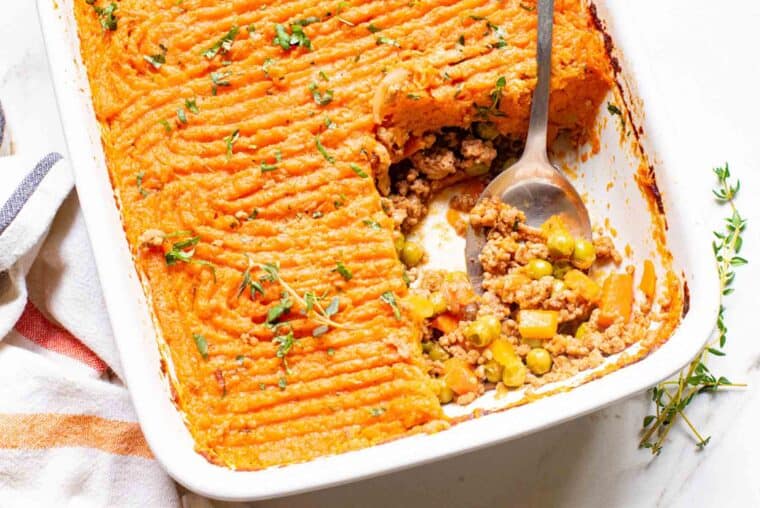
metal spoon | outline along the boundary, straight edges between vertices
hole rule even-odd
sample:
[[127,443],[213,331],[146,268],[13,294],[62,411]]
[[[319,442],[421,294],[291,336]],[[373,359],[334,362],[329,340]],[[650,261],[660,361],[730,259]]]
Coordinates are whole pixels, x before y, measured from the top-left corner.
[[[538,226],[554,215],[561,215],[575,236],[591,240],[591,230],[588,212],[578,193],[564,175],[550,163],[547,153],[547,132],[553,22],[554,0],[538,0],[537,84],[533,95],[528,133],[524,152],[516,163],[501,173],[488,185],[480,196],[479,201],[487,197],[498,197],[504,202],[516,207],[525,213],[528,225]],[[479,255],[486,241],[482,231],[476,231],[469,225],[467,234],[465,252],[468,276],[476,291],[482,292],[482,268]]]

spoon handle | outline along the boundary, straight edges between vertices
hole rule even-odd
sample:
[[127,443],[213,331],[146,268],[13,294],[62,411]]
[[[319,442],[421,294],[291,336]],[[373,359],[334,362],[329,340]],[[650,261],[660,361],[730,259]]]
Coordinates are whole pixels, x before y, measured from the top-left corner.
[[548,114],[551,68],[551,59],[553,28],[554,0],[538,0],[538,32],[537,55],[537,81],[532,100],[529,130],[524,154],[535,160],[548,161],[547,151],[547,134]]

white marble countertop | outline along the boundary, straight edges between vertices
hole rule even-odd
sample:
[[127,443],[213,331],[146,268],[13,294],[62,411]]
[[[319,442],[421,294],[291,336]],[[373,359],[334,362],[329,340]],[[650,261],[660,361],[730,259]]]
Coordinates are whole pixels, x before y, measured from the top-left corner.
[[[593,414],[525,438],[422,467],[319,492],[257,504],[263,507],[288,506],[579,506],[586,507],[635,506],[760,506],[760,395],[760,344],[754,320],[760,301],[752,285],[760,279],[760,203],[755,196],[760,185],[760,103],[756,96],[760,73],[757,51],[760,46],[760,4],[754,0],[736,0],[719,6],[710,0],[639,0],[630,4],[630,18],[616,21],[636,24],[658,79],[655,83],[677,132],[691,143],[691,150],[683,153],[684,161],[694,169],[694,178],[713,179],[710,168],[728,161],[745,188],[738,205],[751,222],[743,252],[753,263],[739,270],[736,292],[728,300],[727,318],[731,330],[726,358],[711,361],[716,371],[734,380],[749,383],[747,390],[705,397],[692,404],[689,415],[713,439],[703,452],[696,451],[691,435],[681,426],[675,429],[658,459],[636,447],[642,418],[650,407],[647,397],[643,394]],[[36,150],[40,155],[51,149],[66,152],[33,1],[1,0],[0,5],[0,96],[7,114],[16,148]],[[696,197],[701,206],[711,206],[710,196]],[[723,212],[714,206],[716,228]]]

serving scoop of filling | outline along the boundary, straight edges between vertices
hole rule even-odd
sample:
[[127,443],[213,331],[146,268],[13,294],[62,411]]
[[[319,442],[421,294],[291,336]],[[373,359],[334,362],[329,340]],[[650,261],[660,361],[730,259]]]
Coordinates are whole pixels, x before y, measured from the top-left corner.
[[[552,217],[539,228],[527,226],[523,212],[494,199],[485,199],[469,210],[470,224],[485,233],[487,240],[479,259],[484,271],[483,296],[477,295],[463,272],[419,271],[418,283],[403,303],[410,314],[423,324],[424,335],[422,345],[429,372],[436,380],[439,399],[442,403],[468,404],[489,388],[512,389],[560,380],[600,364],[604,357],[621,351],[641,338],[649,327],[650,319],[643,308],[634,309],[633,267],[620,270],[621,257],[608,236],[595,236],[593,241],[573,237],[560,216]],[[405,241],[400,247],[401,258],[409,264],[409,244]],[[647,286],[645,293],[648,298],[653,294]],[[608,273],[602,269],[606,266],[614,269]]]

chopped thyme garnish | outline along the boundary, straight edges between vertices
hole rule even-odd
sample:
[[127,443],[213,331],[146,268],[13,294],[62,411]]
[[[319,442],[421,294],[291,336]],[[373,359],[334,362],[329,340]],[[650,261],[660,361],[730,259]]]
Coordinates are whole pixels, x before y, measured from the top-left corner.
[[302,308],[301,313],[326,329],[322,329],[318,326],[315,330],[315,336],[326,333],[330,327],[335,328],[346,328],[346,326],[331,319],[339,310],[340,301],[338,297],[334,297],[328,306],[324,308],[321,302],[326,296],[318,297],[311,291],[305,292],[303,297],[296,292],[280,275],[278,266],[271,263],[259,264],[253,262],[251,266],[256,266],[264,272],[258,279],[263,282],[279,283],[283,291],[280,301],[268,310],[266,324],[275,328],[281,325],[278,321],[283,315],[290,311],[295,303]]
[[409,93],[408,93],[406,97],[412,100],[420,100],[421,96],[417,94]]
[[261,276],[261,280],[274,283],[279,280],[279,269],[278,265],[271,263],[266,263],[260,266],[260,267],[265,273]]
[[318,75],[322,80],[328,82],[326,81],[330,81],[329,80],[328,76],[323,72],[325,71],[319,71]]
[[262,69],[265,75],[265,76],[269,77],[268,71],[271,66],[275,61],[274,59],[270,58],[266,58],[263,63],[262,65]]
[[165,261],[168,266],[174,265],[178,262],[190,263],[209,267],[212,271],[213,278],[216,282],[216,274],[214,265],[207,261],[193,259],[195,251],[195,247],[198,243],[200,239],[199,235],[174,243],[169,251],[164,254]]
[[184,124],[187,124],[187,118],[184,110],[181,107],[177,109],[177,116],[179,121]]
[[158,123],[162,125],[164,128],[165,132],[170,133],[172,130],[172,128],[169,122],[165,119],[161,119]]
[[163,44],[159,44],[160,52],[156,54],[150,55],[143,55],[143,59],[153,66],[156,69],[160,69],[163,64],[166,63],[166,55],[168,50]]
[[224,138],[226,145],[226,157],[228,161],[232,156],[233,151],[233,147],[239,138],[239,129],[235,129],[230,136]]
[[370,412],[373,417],[378,417],[382,415],[382,414],[386,412],[386,409],[382,407],[378,407],[374,408],[371,408]]
[[283,295],[278,303],[268,309],[265,324],[270,325],[276,324],[279,319],[291,309],[292,303],[288,297],[287,293],[283,293]]
[[187,110],[195,114],[199,114],[199,110],[195,98],[191,99],[185,99],[184,105]]
[[239,31],[239,26],[233,25],[229,32],[203,53],[203,56],[208,59],[213,59],[220,51],[225,54],[229,52]]
[[352,273],[342,262],[338,261],[336,264],[336,268],[332,271],[337,272],[347,281],[351,280],[353,277]]
[[504,116],[504,113],[499,110],[500,101],[502,97],[503,90],[506,84],[506,79],[504,76],[500,76],[497,80],[494,88],[490,94],[491,102],[490,106],[481,106],[476,103],[474,104],[479,116],[486,118],[490,115],[497,116]]
[[243,355],[237,355],[236,358],[236,362],[237,360],[238,364],[243,365],[246,357]]
[[384,36],[379,36],[376,40],[376,45],[390,45],[396,47],[400,47],[399,43],[395,40]]
[[275,24],[275,36],[273,40],[273,45],[279,45],[283,50],[288,51],[297,46],[303,47],[311,51],[312,49],[311,42],[310,40],[303,30],[302,22],[290,23],[290,29],[291,33],[288,33],[285,27],[281,24]]
[[231,74],[228,70],[223,72],[211,72],[210,76],[212,83],[212,95],[217,95],[218,87],[220,86],[227,87],[232,85],[227,79]]
[[351,163],[353,164],[350,164],[350,168],[359,176],[362,178],[368,178],[368,174],[359,166],[355,164]]
[[149,193],[148,192],[148,191],[143,188],[144,172],[143,173],[142,171],[137,173],[136,177],[136,181],[139,193],[140,193],[142,197],[147,197]]
[[313,82],[308,85],[308,89],[310,90],[315,103],[321,106],[325,106],[331,102],[333,98],[333,90],[329,89],[325,90],[325,92],[320,92],[316,83]]
[[396,301],[395,296],[391,291],[386,291],[381,295],[380,299],[384,302],[388,304],[393,309],[394,316],[397,320],[401,320],[401,314],[398,305]]
[[335,163],[336,159],[326,151],[325,147],[322,144],[318,133],[315,137],[315,143],[318,150],[326,160],[330,163]]
[[335,349],[331,347],[327,349],[327,354],[330,356],[334,356],[335,352]]
[[607,104],[607,109],[610,114],[614,116],[615,115],[619,117],[622,126],[625,127],[625,119],[622,112],[616,105],[609,102]]
[[[194,236],[194,237],[174,243],[170,251],[166,252],[165,256],[166,264],[171,265],[175,264],[179,261],[185,262],[189,262],[194,254],[194,247],[200,240],[200,236]],[[191,247],[193,247],[193,249],[187,250]]]
[[200,334],[193,334],[193,338],[195,342],[197,348],[200,354],[204,360],[208,360],[208,347],[206,338]]
[[312,218],[317,219],[321,218],[323,215],[324,214],[320,211],[314,211],[312,214]]
[[285,377],[280,377],[278,381],[278,387],[282,390],[284,390],[286,388],[287,384]]
[[274,171],[278,168],[276,164],[271,164],[264,162],[262,162],[260,166],[261,170],[262,173]]
[[92,6],[104,31],[115,31],[117,28],[118,20],[114,14],[118,7],[118,6],[115,2],[111,2],[107,7],[99,7],[95,5],[95,0],[86,0],[86,3]]
[[249,24],[246,29],[249,34],[254,33],[256,30],[254,25],[253,24]]
[[239,298],[247,288],[250,288],[250,294],[252,299],[255,299],[256,293],[264,295],[264,290],[260,282],[252,279],[250,273],[252,267],[249,260],[249,265],[244,272],[242,280],[238,292],[237,297]]
[[376,230],[380,230],[381,229],[381,225],[376,221],[372,219],[365,219],[361,222],[372,229]]
[[340,302],[338,297],[336,295],[331,301],[327,308],[325,308],[324,312],[325,314],[328,318],[334,315],[338,312]]
[[316,23],[320,21],[320,18],[316,16],[309,16],[309,17],[298,20],[294,22],[295,25],[299,25],[303,27]]
[[278,349],[276,353],[276,357],[281,359],[284,361],[286,356],[290,351],[295,343],[295,339],[294,334],[292,328],[290,328],[287,334],[275,336],[272,341],[273,343],[279,345]]
[[372,23],[370,23],[367,27],[368,31],[371,33],[376,33],[382,30],[382,29],[376,26]]

